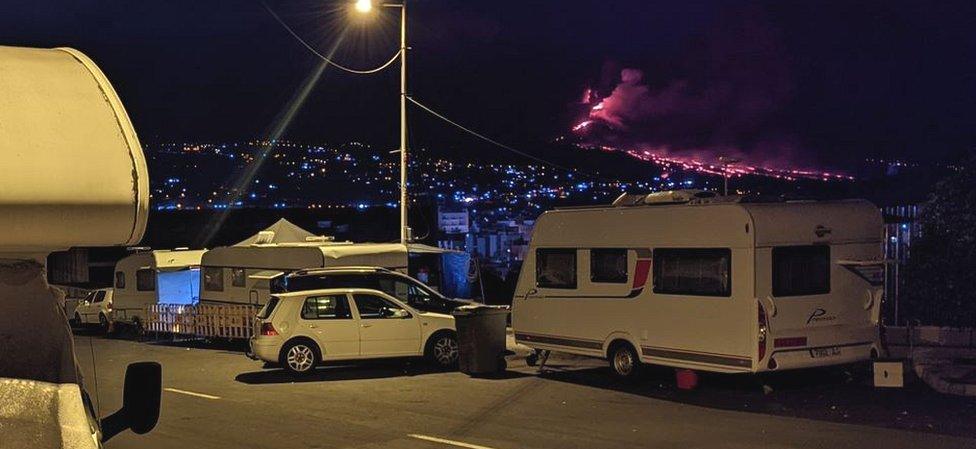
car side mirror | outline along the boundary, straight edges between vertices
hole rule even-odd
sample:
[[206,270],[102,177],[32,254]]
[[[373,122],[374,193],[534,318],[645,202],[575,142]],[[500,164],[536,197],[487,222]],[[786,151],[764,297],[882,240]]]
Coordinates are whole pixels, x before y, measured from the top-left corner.
[[160,411],[161,387],[161,367],[159,363],[153,362],[139,362],[128,365],[124,379],[123,404],[121,409],[101,420],[102,442],[108,441],[112,437],[129,428],[136,434],[145,434],[154,428],[157,423]]

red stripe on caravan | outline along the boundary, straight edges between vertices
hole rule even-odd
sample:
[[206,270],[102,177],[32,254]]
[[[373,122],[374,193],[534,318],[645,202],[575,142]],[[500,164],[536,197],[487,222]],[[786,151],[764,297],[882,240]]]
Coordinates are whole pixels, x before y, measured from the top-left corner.
[[651,259],[639,259],[636,264],[634,281],[632,289],[639,289],[644,287],[648,278],[649,271],[651,266]]

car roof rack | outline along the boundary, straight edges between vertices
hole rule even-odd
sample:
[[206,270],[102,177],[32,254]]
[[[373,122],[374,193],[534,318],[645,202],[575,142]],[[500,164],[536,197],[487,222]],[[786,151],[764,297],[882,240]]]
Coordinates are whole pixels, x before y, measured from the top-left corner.
[[294,275],[303,275],[323,272],[346,271],[366,271],[370,270],[376,272],[395,273],[395,271],[384,267],[374,266],[336,266],[334,267],[323,267],[309,268],[297,270],[289,274],[289,276]]

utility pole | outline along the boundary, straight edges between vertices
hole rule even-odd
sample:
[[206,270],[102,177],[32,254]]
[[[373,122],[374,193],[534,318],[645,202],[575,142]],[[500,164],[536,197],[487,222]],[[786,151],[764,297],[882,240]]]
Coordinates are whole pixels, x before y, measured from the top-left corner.
[[401,74],[400,79],[400,243],[406,245],[410,239],[410,229],[408,225],[408,202],[407,179],[408,164],[407,145],[407,39],[406,31],[407,15],[406,0],[403,0],[399,6],[401,10],[400,33],[401,40],[400,49]]

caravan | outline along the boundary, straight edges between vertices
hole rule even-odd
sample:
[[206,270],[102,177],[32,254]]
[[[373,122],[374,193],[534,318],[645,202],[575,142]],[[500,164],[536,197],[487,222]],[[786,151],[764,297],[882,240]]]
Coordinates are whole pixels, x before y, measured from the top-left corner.
[[194,304],[199,300],[200,266],[202,257],[206,250],[174,249],[176,250],[153,250],[135,253],[120,260],[115,267],[110,319],[114,323],[129,324],[139,326],[146,322],[146,307],[151,304],[163,303],[170,304]]
[[550,350],[607,358],[616,375],[632,377],[642,363],[725,373],[769,371],[840,364],[867,360],[879,353],[878,326],[882,288],[881,217],[877,207],[866,201],[761,201],[745,197],[715,197],[707,192],[680,192],[621,196],[612,206],[563,209],[546,212],[538,220],[516,290],[513,307],[513,326],[516,340],[544,354]]
[[406,274],[411,272],[407,262],[414,259],[431,269],[434,274],[428,283],[441,287],[440,291],[450,296],[464,296],[467,292],[468,254],[419,244],[337,242],[328,237],[316,236],[282,218],[270,227],[239,243],[210,250],[202,257],[201,304],[248,304],[259,306],[266,303],[271,293],[289,290],[277,284],[283,281],[286,274],[305,269],[358,266],[363,267],[378,267]]

